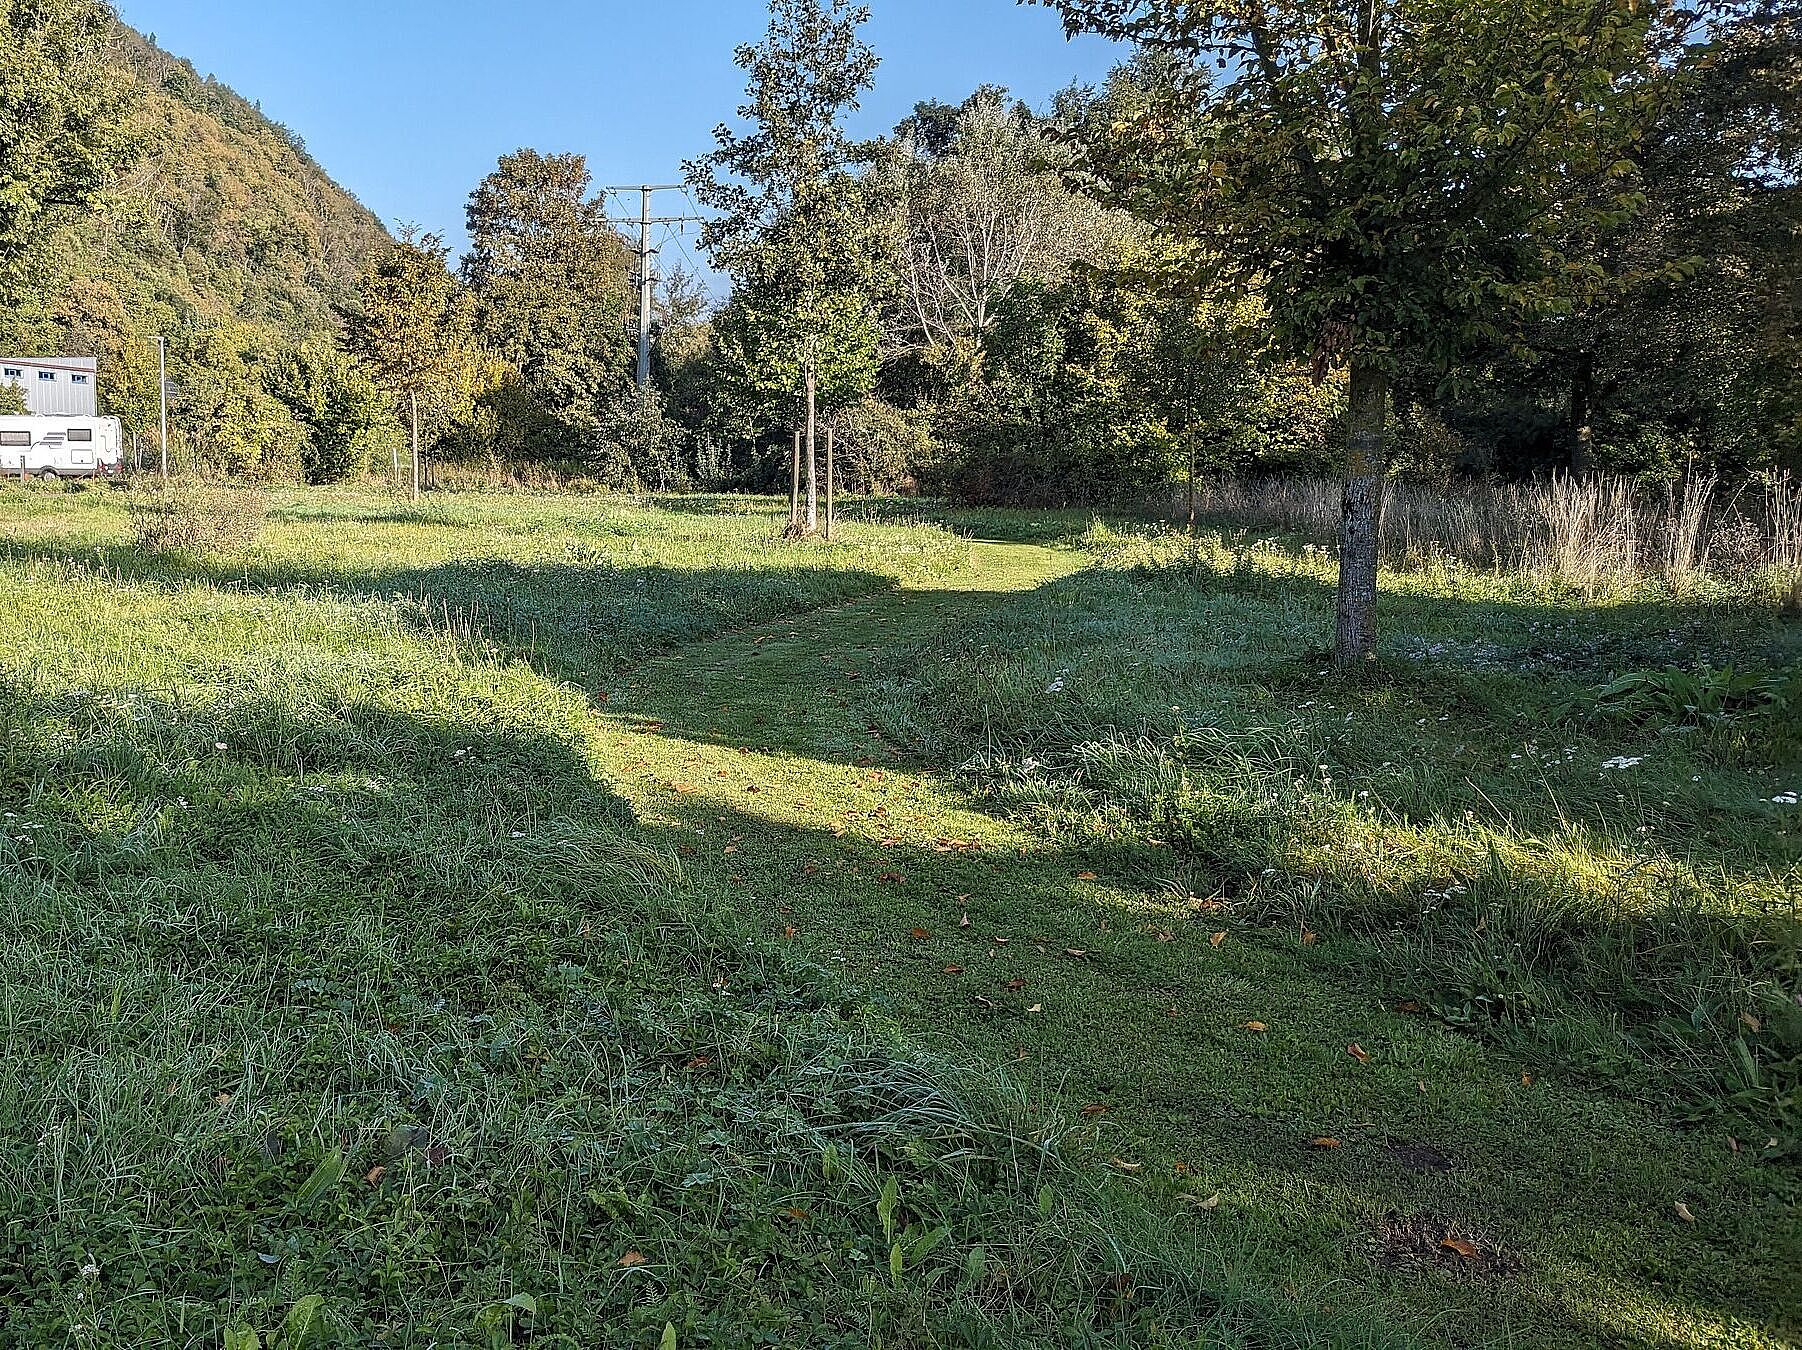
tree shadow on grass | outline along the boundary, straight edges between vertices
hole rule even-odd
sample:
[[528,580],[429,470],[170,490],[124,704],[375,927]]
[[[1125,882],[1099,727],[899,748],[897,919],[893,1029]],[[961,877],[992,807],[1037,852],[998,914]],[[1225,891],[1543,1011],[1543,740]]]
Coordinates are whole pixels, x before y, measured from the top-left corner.
[[890,590],[892,579],[869,571],[804,567],[687,568],[636,564],[522,563],[486,558],[422,567],[398,567],[354,572],[302,561],[159,554],[146,557],[127,545],[67,549],[35,543],[0,544],[0,558],[99,568],[109,577],[175,588],[195,584],[256,595],[299,590],[353,602],[367,600],[395,602],[394,613],[420,633],[464,639],[491,653],[520,659],[581,684],[680,646],[717,637],[727,631]]
[[[175,1265],[149,1272],[168,1298],[283,1303],[296,1280],[379,1322],[446,1281],[470,1307],[575,1279],[598,1314],[623,1315],[637,1287],[593,1276],[635,1242],[677,1283],[688,1279],[662,1241],[745,1243],[681,1207],[728,1161],[704,1132],[749,1148],[777,1094],[805,1094],[821,1048],[791,1028],[872,1008],[959,1062],[1003,1066],[1042,1104],[1047,1135],[1082,1121],[1081,1167],[1115,1171],[1117,1188],[1183,1220],[1204,1253],[1195,1272],[1254,1334],[1301,1315],[1328,1341],[1396,1325],[1579,1340],[1628,1323],[1628,1313],[1592,1304],[1587,1275],[1607,1274],[1629,1309],[1644,1291],[1758,1320],[1776,1290],[1746,1278],[1745,1252],[1769,1249],[1771,1209],[1741,1203],[1760,1177],[1722,1152],[1701,1161],[1630,1106],[1578,1085],[1523,1087],[1514,1061],[1372,1004],[1351,956],[1236,926],[1216,945],[1214,912],[1161,909],[1084,872],[1083,858],[996,841],[916,842],[800,824],[711,791],[642,798],[637,819],[585,752],[547,731],[491,726],[452,701],[434,718],[358,696],[327,711],[254,690],[201,702],[132,694],[131,720],[54,690],[13,701],[0,800],[37,826],[7,872],[11,1005],[7,1101],[106,1104],[86,1128],[75,1186],[42,1225],[53,1238],[71,1215],[106,1269],[168,1226]],[[1376,1234],[1391,1210],[1488,1247],[1493,1277],[1436,1255],[1405,1269],[1381,1260]],[[294,1112],[342,1132],[355,1166],[327,1204],[296,1210],[293,1198],[325,1155]],[[345,1272],[341,1253],[404,1219],[400,1292]],[[695,1296],[736,1318],[797,1296],[775,1280],[780,1261]],[[1696,1253],[1688,1229],[1647,1224],[1647,1193],[1703,1194],[1712,1245]],[[54,1299],[29,1243],[0,1269],[23,1299]],[[128,1215],[101,1179],[123,1164],[166,1202]],[[1125,1268],[1153,1300],[1161,1257],[1135,1246]],[[1056,1267],[1069,1232],[1037,1234],[1032,1263]],[[542,1329],[596,1330],[553,1298]],[[1167,1316],[1207,1324],[1221,1304],[1168,1302]],[[807,1197],[808,1227],[840,1223],[835,1200]],[[957,1241],[1006,1243],[963,1213]],[[397,1157],[378,1152],[397,1120],[409,1122]],[[415,1178],[396,1193],[366,1165]],[[40,1176],[20,1204],[51,1205]],[[621,1189],[620,1209],[581,1198]],[[778,1214],[781,1191],[746,1202]]]
[[[1096,1196],[1024,1137],[1056,1135],[1055,1119],[999,1116],[1009,1092],[960,1088],[957,1070],[918,1058],[837,979],[796,950],[754,941],[730,894],[678,869],[686,822],[636,823],[574,743],[546,732],[484,726],[453,703],[431,718],[364,693],[308,706],[259,690],[181,701],[145,689],[39,688],[14,701],[0,800],[30,824],[0,873],[10,937],[0,961],[16,1031],[0,1060],[0,1148],[22,1237],[0,1255],[0,1329],[34,1338],[60,1316],[67,1242],[99,1270],[130,1269],[122,1290],[89,1276],[82,1303],[135,1343],[231,1315],[269,1326],[304,1287],[352,1325],[444,1333],[522,1290],[539,1291],[535,1330],[591,1343],[689,1318],[724,1341],[833,1323],[906,1343],[971,1319],[1012,1318],[1036,1341],[1070,1316],[1092,1317],[1107,1342],[1154,1317],[1205,1327],[1221,1316],[1296,1325],[1255,1291],[1207,1288],[1188,1248],[1147,1250],[1130,1206],[1087,1211]],[[891,1245],[876,1217],[885,1178],[897,1178],[910,1281],[866,1283],[859,1272]],[[83,1121],[55,1175],[32,1164],[31,1131],[58,1140],[64,1110]],[[1005,1283],[958,1285],[971,1243],[1010,1267]],[[921,1236],[941,1219],[956,1226],[952,1252],[933,1263]],[[123,1199],[112,1180],[127,1173],[143,1186],[143,1201]],[[1121,1277],[1143,1301],[1095,1298]],[[1133,1245],[1124,1273],[1101,1233]],[[1041,1176],[1011,1170],[1037,1156]],[[619,1274],[642,1261],[652,1280]]]

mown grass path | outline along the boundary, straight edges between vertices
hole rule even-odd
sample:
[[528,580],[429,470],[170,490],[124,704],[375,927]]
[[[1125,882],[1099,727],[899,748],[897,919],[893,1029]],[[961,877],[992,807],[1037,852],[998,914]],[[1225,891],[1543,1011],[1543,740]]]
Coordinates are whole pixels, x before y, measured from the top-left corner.
[[[1768,1242],[1780,1203],[1714,1139],[1676,1133],[1599,1082],[1566,1081],[1394,1007],[1360,975],[1357,952],[1271,930],[1238,931],[1219,907],[1061,852],[1020,825],[986,813],[939,770],[915,763],[879,735],[862,688],[880,652],[920,641],[1076,569],[1075,555],[1032,545],[978,542],[961,574],[687,646],[592,692],[603,708],[600,755],[649,828],[671,830],[693,876],[724,891],[755,927],[831,970],[914,1033],[1011,1070],[1065,1112],[1081,1111],[1126,1184],[1220,1201],[1195,1213],[1217,1238],[1224,1280],[1232,1267],[1288,1293],[1302,1308],[1382,1302],[1385,1320],[1452,1343],[1752,1343],[1781,1290],[1747,1286],[1743,1254]],[[1485,1255],[1469,1266],[1437,1245],[1444,1236],[1470,1242]],[[1695,1226],[1675,1217],[1680,1200],[1709,1211]]]

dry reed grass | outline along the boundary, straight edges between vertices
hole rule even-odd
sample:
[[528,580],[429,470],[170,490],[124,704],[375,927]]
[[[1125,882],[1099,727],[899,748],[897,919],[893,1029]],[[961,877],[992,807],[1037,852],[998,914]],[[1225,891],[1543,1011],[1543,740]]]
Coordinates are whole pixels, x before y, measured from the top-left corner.
[[[1540,573],[1589,592],[1653,581],[1684,590],[1706,579],[1741,589],[1786,591],[1802,578],[1802,482],[1784,473],[1728,489],[1716,475],[1695,476],[1658,492],[1619,477],[1561,477],[1530,483],[1473,482],[1456,490],[1394,481],[1387,486],[1382,533],[1383,558],[1392,565],[1413,566],[1450,559],[1473,567]],[[1326,479],[1220,477],[1200,485],[1201,514],[1240,525],[1298,532],[1328,543],[1336,536],[1341,510],[1339,486]]]

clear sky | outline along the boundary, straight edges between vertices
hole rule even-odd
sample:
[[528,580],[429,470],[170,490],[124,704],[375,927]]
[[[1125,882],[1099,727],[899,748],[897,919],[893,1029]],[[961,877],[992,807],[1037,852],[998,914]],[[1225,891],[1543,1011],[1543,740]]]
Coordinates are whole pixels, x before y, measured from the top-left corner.
[[[761,0],[193,0],[118,0],[123,18],[301,135],[322,167],[388,222],[417,223],[460,241],[464,198],[500,155],[527,145],[546,152],[582,151],[599,184],[680,181],[680,162],[710,147],[710,134],[741,102],[743,76],[731,62],[734,46],[761,36],[768,16]],[[1066,42],[1056,10],[1004,0],[868,0],[874,16],[865,32],[882,58],[876,87],[851,129],[864,136],[888,129],[922,99],[959,101],[980,83],[1000,83],[1037,106],[1072,80],[1096,82],[1124,53],[1092,37]],[[672,243],[665,264],[681,257]],[[674,196],[660,207],[686,206]]]

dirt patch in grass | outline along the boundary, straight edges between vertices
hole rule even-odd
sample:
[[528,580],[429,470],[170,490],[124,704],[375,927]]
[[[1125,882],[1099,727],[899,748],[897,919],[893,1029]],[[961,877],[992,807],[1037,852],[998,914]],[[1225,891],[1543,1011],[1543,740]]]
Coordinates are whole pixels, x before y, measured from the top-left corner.
[[1405,1215],[1389,1210],[1378,1221],[1375,1227],[1375,1260],[1392,1269],[1435,1269],[1462,1279],[1494,1280],[1517,1276],[1525,1266],[1522,1260],[1494,1237],[1481,1232],[1468,1224],[1427,1213]]
[[1385,1144],[1386,1151],[1390,1158],[1406,1170],[1424,1173],[1441,1173],[1453,1170],[1457,1164],[1454,1158],[1432,1145],[1390,1137]]

